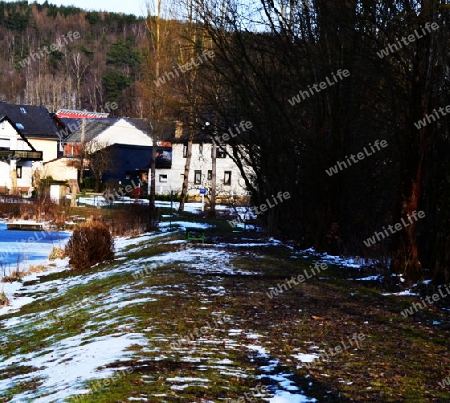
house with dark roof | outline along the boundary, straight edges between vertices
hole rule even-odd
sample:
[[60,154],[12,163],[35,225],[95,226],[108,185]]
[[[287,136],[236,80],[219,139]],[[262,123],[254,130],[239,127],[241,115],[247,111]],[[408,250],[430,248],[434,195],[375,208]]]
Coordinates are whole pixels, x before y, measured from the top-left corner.
[[[157,167],[155,176],[156,190],[156,194],[170,194],[172,190],[176,195],[181,193],[184,176],[187,155],[188,137],[180,124],[175,131],[174,136],[170,139],[171,145],[171,167]],[[212,152],[213,142],[211,136],[203,131],[195,135],[193,139],[191,153],[191,161],[188,182],[188,194],[192,196],[199,195],[201,188],[211,189],[213,164],[212,163]],[[230,156],[233,153],[229,144],[224,143],[216,147],[216,195],[225,199],[236,197],[248,196],[248,193],[245,182],[239,169]]]
[[[120,184],[124,186],[131,185],[134,187],[145,187],[144,192],[148,192],[148,176],[152,154],[152,147],[141,146],[125,144],[113,144],[107,148],[111,158],[114,162],[113,166],[103,174],[102,181],[108,186],[112,186]],[[156,168],[171,168],[171,159],[163,157],[171,154],[171,147],[166,147],[158,146],[156,152]]]
[[33,162],[38,161],[42,161],[43,153],[36,150],[28,139],[11,119],[6,116],[0,116],[0,193],[18,194],[29,192],[32,187],[33,177]]
[[19,131],[36,150],[42,152],[42,161],[49,161],[58,157],[58,150],[60,137],[56,122],[52,117],[46,107],[42,106],[24,105],[17,105],[4,102],[0,102],[0,116],[7,116]]
[[[73,178],[73,160],[79,156],[84,143],[94,143],[94,148],[98,148],[99,152],[105,148],[112,162],[111,167],[103,176],[103,182],[107,181],[124,184],[138,183],[147,181],[148,168],[151,160],[153,141],[149,135],[150,131],[149,125],[142,119],[124,118],[108,118],[91,116],[87,118],[73,118],[59,117],[58,120],[67,130],[61,130],[67,134],[64,138],[64,158],[45,163],[45,174],[61,180]],[[61,169],[62,162],[68,165],[68,169]],[[87,166],[84,177],[89,177],[89,170]]]

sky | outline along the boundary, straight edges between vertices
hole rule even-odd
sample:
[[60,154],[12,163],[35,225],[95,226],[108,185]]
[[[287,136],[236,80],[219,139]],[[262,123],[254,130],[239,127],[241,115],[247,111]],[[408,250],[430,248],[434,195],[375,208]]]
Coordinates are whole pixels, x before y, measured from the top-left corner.
[[[133,14],[139,16],[146,16],[146,8],[145,6],[146,0],[47,0],[51,4],[62,5],[67,6],[72,5],[90,11],[100,11],[121,12],[127,14]],[[40,4],[44,3],[46,0],[37,0],[36,2]],[[34,0],[28,0],[29,4],[34,2]]]

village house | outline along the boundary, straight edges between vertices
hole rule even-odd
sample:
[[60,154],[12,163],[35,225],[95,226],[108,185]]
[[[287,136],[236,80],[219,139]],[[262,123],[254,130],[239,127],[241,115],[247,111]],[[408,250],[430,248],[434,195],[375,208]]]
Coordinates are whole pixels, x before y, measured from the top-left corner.
[[33,162],[41,161],[43,157],[43,152],[37,151],[11,120],[6,115],[0,118],[0,192],[3,193],[15,194],[28,193],[32,186],[33,174]]
[[[7,116],[21,133],[34,148],[36,150],[42,152],[42,162],[49,161],[58,157],[59,134],[56,123],[49,112],[46,107],[42,106],[9,104],[5,102],[0,102],[0,116]],[[36,168],[41,164],[34,164]]]
[[[74,162],[79,159],[82,150],[86,143],[91,143],[97,151],[107,153],[111,163],[102,176],[102,183],[108,182],[117,184],[142,183],[147,182],[148,169],[150,162],[153,142],[149,134],[148,124],[143,119],[121,118],[110,118],[98,117],[99,114],[85,116],[86,112],[79,113],[59,111],[59,119],[71,132],[64,139],[63,158],[56,159],[45,164],[45,170],[48,175],[59,180],[79,179],[80,173]],[[85,162],[84,167],[84,177],[89,177],[89,167]]]
[[[165,157],[171,159],[171,167],[156,169],[155,182],[156,193],[161,195],[170,194],[172,190],[176,195],[181,193],[187,154],[187,137],[179,126],[175,132],[175,136],[170,140],[172,144],[172,152]],[[188,195],[194,196],[199,194],[201,188],[206,188],[209,194],[211,189],[212,171],[212,141],[211,136],[205,133],[198,133],[193,139],[191,160],[188,184]],[[227,153],[230,149],[230,145],[222,144],[216,148],[216,196],[220,198],[230,198],[246,196],[248,195],[244,180],[237,166]]]
[[34,178],[43,168],[43,163],[58,157],[58,147],[59,141],[57,125],[55,121],[44,106],[22,105],[15,105],[0,101],[0,116],[1,120],[0,137],[0,150],[2,154],[0,166],[0,191],[19,194],[30,193],[34,184]]

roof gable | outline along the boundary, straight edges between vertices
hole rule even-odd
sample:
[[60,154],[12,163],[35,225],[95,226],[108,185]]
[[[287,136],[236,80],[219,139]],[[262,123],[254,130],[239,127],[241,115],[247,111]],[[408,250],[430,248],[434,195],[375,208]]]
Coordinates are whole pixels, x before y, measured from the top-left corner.
[[7,116],[21,133],[28,138],[35,138],[58,139],[57,128],[46,107],[42,106],[24,105],[15,105],[0,101],[0,116]]
[[[85,119],[85,140],[88,141],[96,140],[100,142],[110,144],[110,145],[119,143],[124,144],[132,144],[146,146],[152,146],[152,141],[145,131],[135,125],[136,124],[128,119],[122,118],[101,118],[99,119]],[[66,143],[74,143],[81,142],[82,126],[78,119],[79,128],[66,139]],[[62,119],[65,123],[70,119]]]
[[7,122],[9,123],[11,127],[15,130],[23,141],[27,144],[31,151],[36,151],[34,147],[33,146],[21,132],[11,120],[8,116],[0,116],[0,123]]

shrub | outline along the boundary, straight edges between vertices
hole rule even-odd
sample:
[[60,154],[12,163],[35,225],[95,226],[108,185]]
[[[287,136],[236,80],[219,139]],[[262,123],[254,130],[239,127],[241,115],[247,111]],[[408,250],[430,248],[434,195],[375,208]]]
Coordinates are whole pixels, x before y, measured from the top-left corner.
[[53,247],[51,251],[49,256],[49,260],[62,259],[64,259],[66,256],[65,250],[60,248],[54,247]]
[[8,306],[9,304],[9,300],[3,290],[3,288],[0,292],[0,306]]
[[114,241],[110,232],[106,226],[98,220],[94,220],[80,225],[74,231],[66,246],[65,250],[66,254],[69,258],[69,264],[76,270],[83,270],[88,268],[97,263],[103,262],[114,258]]

